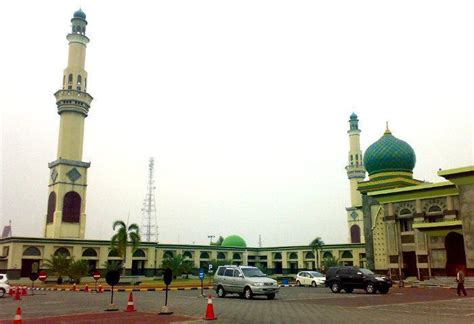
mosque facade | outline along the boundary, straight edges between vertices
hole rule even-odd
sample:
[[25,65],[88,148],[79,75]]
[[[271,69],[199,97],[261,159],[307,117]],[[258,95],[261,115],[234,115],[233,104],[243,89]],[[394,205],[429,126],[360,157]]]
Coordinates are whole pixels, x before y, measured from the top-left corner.
[[[321,268],[321,260],[333,257],[343,264],[370,268],[378,272],[387,272],[396,277],[416,276],[420,278],[438,275],[452,275],[455,268],[462,267],[472,276],[474,269],[474,166],[437,172],[447,180],[439,183],[428,183],[412,178],[416,159],[415,152],[409,144],[397,138],[387,129],[381,138],[370,146],[363,155],[360,144],[359,118],[353,113],[349,120],[349,152],[346,170],[349,182],[351,203],[346,209],[348,243],[324,245],[320,250],[315,251],[309,246],[249,247],[241,237],[234,235],[227,237],[220,246],[205,245],[162,244],[142,241],[136,251],[128,248],[125,266],[128,274],[154,276],[167,257],[181,255],[196,268],[206,268],[212,260],[228,261],[234,264],[259,266],[269,273],[295,273],[301,270]],[[87,73],[85,69],[86,46],[90,40],[86,35],[87,20],[84,12],[77,10],[71,19],[72,31],[66,36],[69,43],[68,63],[63,75],[62,88],[55,93],[60,123],[57,157],[49,166],[48,205],[46,214],[43,218],[45,229],[43,238],[7,237],[0,239],[0,273],[7,273],[11,279],[28,276],[32,271],[42,268],[44,261],[54,255],[60,254],[88,261],[90,270],[104,270],[107,263],[122,260],[110,244],[110,240],[85,240],[87,173],[90,163],[82,160],[84,125],[93,98],[87,91]]]

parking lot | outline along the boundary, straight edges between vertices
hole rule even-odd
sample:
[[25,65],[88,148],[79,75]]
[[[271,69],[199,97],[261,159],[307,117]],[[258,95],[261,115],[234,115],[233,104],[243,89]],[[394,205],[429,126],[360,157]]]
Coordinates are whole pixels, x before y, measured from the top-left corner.
[[[223,299],[213,298],[214,310],[219,322],[238,323],[352,323],[356,322],[365,323],[411,322],[422,323],[474,323],[474,304],[473,291],[468,291],[469,297],[457,297],[454,289],[433,288],[429,289],[411,288],[394,288],[386,295],[370,295],[361,290],[350,294],[342,292],[338,294],[331,293],[328,288],[292,287],[282,287],[275,300],[268,300],[263,297],[258,297],[253,300],[246,300],[231,296]],[[18,305],[22,307],[23,318],[26,323],[82,323],[95,322],[110,323],[120,321],[124,323],[179,322],[200,322],[205,314],[208,299],[198,297],[199,291],[193,290],[169,291],[169,306],[174,313],[172,317],[161,316],[157,315],[164,303],[164,292],[134,292],[134,303],[138,313],[123,313],[129,297],[129,292],[115,292],[115,303],[121,312],[104,312],[110,302],[110,293],[98,294],[94,293],[58,291],[35,292],[36,296],[28,296],[17,302],[10,297],[0,298],[0,320],[4,323],[11,323]],[[208,290],[204,292],[216,295],[213,291]],[[54,320],[50,317],[62,315]],[[76,314],[84,314],[82,318]]]

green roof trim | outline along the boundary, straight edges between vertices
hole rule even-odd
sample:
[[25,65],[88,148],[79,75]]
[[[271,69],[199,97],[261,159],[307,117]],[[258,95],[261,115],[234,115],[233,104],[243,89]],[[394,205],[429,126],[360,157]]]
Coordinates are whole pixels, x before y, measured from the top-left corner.
[[462,226],[462,221],[460,220],[454,220],[452,221],[447,221],[428,223],[414,223],[412,227],[420,230],[425,229],[437,228],[444,227],[451,227]]

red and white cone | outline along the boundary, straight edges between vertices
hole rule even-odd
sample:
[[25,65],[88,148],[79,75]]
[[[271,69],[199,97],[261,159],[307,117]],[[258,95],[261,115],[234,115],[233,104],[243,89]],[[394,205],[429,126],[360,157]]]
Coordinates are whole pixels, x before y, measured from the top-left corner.
[[129,297],[129,298],[126,309],[125,308],[124,312],[134,312],[137,310],[134,307],[133,295],[131,291]]
[[76,283],[73,283],[72,291],[76,291]]
[[23,286],[21,291],[21,295],[23,296],[27,296],[28,295],[26,286]]
[[23,324],[23,322],[21,316],[21,307],[17,307],[16,314],[14,318],[13,324]]
[[89,292],[89,288],[87,282],[84,290],[85,292]]
[[210,295],[208,295],[208,302],[206,312],[205,320],[216,320],[217,318],[214,313],[212,298],[212,296]]
[[15,295],[15,288],[13,285],[11,288],[10,286],[9,295],[9,296],[14,297]]
[[103,289],[101,285],[99,283],[98,293],[103,293]]
[[18,285],[15,291],[15,300],[21,300],[20,286],[19,288]]

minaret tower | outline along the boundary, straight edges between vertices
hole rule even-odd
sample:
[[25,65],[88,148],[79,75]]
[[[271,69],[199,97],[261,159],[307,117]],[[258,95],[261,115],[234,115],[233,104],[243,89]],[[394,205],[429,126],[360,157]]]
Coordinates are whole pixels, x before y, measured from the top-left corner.
[[85,64],[86,46],[90,39],[85,35],[87,23],[85,13],[80,9],[74,13],[71,20],[72,30],[66,37],[69,42],[68,64],[63,75],[62,89],[55,93],[57,107],[60,118],[60,125],[57,155],[57,159],[49,164],[50,172],[48,206],[46,218],[45,238],[70,238],[83,239],[85,235],[85,215],[87,180],[87,173],[90,163],[82,161],[84,129],[84,123],[89,111],[90,105],[93,98],[87,92],[87,73],[84,68]]
[[361,131],[358,125],[359,120],[356,114],[352,112],[349,122],[349,131],[348,129],[350,147],[348,160],[348,164],[346,167],[348,178],[350,182],[350,188],[351,206],[345,209],[348,213],[348,217],[350,240],[351,243],[364,243],[363,232],[362,201],[362,194],[357,190],[358,182],[362,181],[365,177],[366,172],[363,163],[362,152],[360,148],[360,135]]

